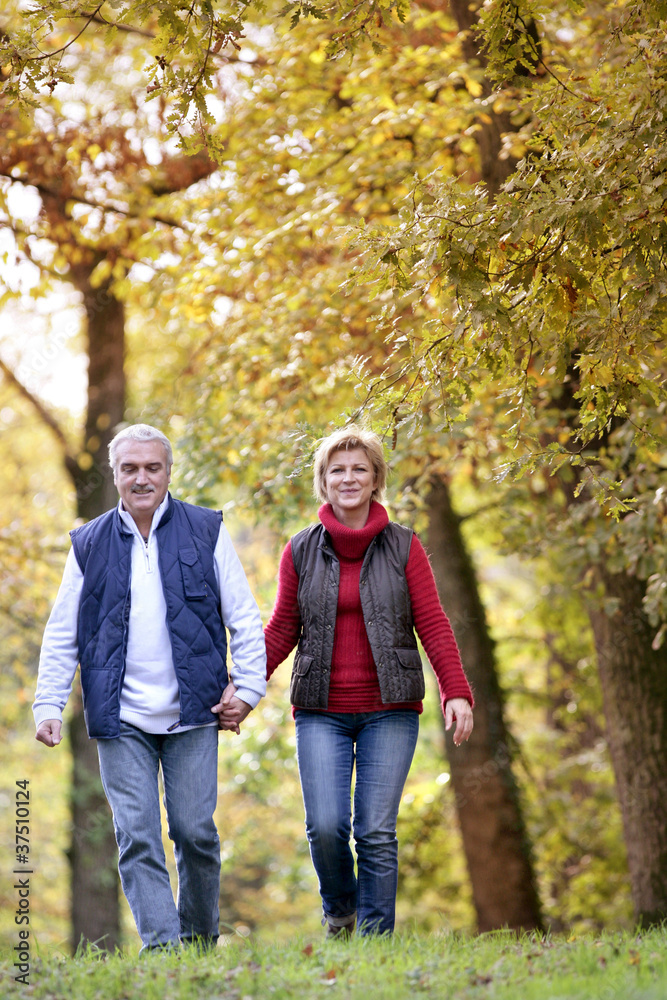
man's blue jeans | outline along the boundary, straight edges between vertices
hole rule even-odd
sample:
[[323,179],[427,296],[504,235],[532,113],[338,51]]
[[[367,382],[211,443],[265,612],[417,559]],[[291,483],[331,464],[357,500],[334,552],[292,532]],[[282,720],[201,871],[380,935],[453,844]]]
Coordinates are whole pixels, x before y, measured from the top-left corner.
[[[398,846],[396,827],[399,804],[413,757],[419,729],[419,714],[413,710],[389,710],[355,714],[316,712],[300,709],[295,713],[297,753],[306,817],[306,828],[312,859],[319,882],[325,918],[338,927],[356,913],[359,934],[392,933],[394,926],[398,868]],[[354,821],[351,827],[351,782],[355,762]],[[350,844],[351,830],[354,837],[357,860],[357,876]]]
[[[218,726],[202,727],[175,734],[159,735],[149,734],[121,721],[121,736],[116,739],[98,740],[98,752],[103,786],[113,813],[115,831],[119,852],[119,869],[122,885],[145,949],[169,947],[197,939],[212,946],[217,939],[219,928],[220,846],[213,815],[217,799]],[[178,876],[178,898],[175,904],[167,870],[162,841],[157,770],[162,769],[169,836],[173,842]]]

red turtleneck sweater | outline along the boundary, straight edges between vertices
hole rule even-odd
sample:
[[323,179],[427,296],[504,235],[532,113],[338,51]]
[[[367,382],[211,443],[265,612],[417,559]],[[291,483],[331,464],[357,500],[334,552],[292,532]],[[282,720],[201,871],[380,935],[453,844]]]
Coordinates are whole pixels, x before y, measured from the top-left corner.
[[[422,702],[383,704],[376,670],[364,623],[359,590],[360,572],[365,552],[370,542],[388,523],[388,514],[381,504],[372,502],[365,527],[356,530],[346,527],[335,518],[330,504],[323,505],[318,512],[320,520],[330,535],[332,544],[340,563],[340,578],[328,705],[329,712],[364,712],[395,708],[422,710]],[[447,700],[461,696],[473,704],[473,697],[462,667],[459,653],[449,621],[440,604],[432,571],[426,554],[418,538],[414,534],[405,572],[411,600],[414,626],[438,680],[443,708]],[[271,618],[265,629],[268,678],[299,641],[301,620],[297,599],[298,582],[289,542],[281,557],[276,602]]]

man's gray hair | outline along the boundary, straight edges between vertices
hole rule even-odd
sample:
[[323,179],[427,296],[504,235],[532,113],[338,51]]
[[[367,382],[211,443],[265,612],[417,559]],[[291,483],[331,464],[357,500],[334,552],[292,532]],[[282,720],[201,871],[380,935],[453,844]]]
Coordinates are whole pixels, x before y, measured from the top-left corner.
[[168,438],[158,429],[146,424],[135,424],[125,428],[115,435],[109,445],[109,463],[114,472],[116,471],[118,446],[125,440],[144,442],[156,440],[163,444],[165,449],[168,469],[173,465],[173,454],[171,444]]

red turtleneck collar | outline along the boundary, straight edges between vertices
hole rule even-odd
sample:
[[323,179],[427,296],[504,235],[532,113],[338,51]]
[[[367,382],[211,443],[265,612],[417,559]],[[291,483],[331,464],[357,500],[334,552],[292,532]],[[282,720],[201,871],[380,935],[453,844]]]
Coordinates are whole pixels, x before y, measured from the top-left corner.
[[344,525],[335,517],[331,504],[327,503],[322,506],[318,512],[319,519],[331,537],[333,546],[337,554],[342,558],[355,559],[362,558],[372,539],[380,533],[389,522],[389,518],[386,510],[381,504],[375,501],[371,501],[369,513],[366,523],[362,529],[353,529]]

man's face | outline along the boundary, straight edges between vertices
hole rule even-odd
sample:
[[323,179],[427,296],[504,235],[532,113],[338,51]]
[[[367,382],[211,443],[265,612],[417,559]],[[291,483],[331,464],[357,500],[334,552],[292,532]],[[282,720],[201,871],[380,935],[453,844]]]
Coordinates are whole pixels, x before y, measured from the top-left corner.
[[166,495],[170,479],[170,469],[167,465],[166,451],[162,443],[157,440],[140,442],[129,439],[121,442],[118,448],[116,469],[114,473],[114,481],[122,500],[123,506],[137,522],[150,522],[153,514]]

